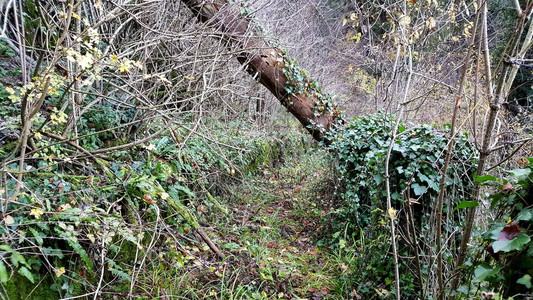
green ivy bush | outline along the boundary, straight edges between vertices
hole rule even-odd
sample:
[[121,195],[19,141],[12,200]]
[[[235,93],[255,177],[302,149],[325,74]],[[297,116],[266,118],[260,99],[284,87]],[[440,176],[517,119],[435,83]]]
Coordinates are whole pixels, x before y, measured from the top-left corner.
[[[334,131],[330,149],[336,153],[337,169],[341,179],[341,188],[339,194],[344,201],[351,224],[355,226],[364,226],[368,221],[366,212],[368,208],[386,208],[385,171],[384,164],[392,133],[396,120],[382,113],[355,118],[345,129]],[[441,129],[428,125],[415,125],[401,122],[398,128],[397,135],[392,150],[390,162],[391,198],[396,209],[400,209],[407,197],[416,198],[422,206],[431,207],[436,193],[438,193],[441,176],[439,172],[443,164],[449,137],[449,125]],[[466,133],[462,133],[455,137],[455,147],[447,181],[447,198],[452,200],[446,205],[452,209],[462,200],[467,199],[473,183],[471,180],[476,163],[477,154]]]
[[[381,290],[394,290],[391,287],[393,258],[390,254],[390,234],[384,218],[376,218],[375,213],[377,209],[386,217],[386,202],[387,192],[385,186],[385,163],[389,145],[397,120],[383,113],[356,118],[345,126],[332,132],[330,150],[334,152],[339,180],[338,195],[342,203],[330,217],[328,224],[331,234],[320,243],[347,250],[358,249],[351,262],[351,282],[345,282],[345,289],[350,292],[354,287],[365,299],[376,295],[376,290],[367,285],[381,285]],[[413,203],[417,237],[425,247],[422,251],[430,251],[431,229],[441,176],[440,171],[444,162],[449,136],[450,126],[439,128],[428,125],[416,125],[400,122],[396,134],[389,163],[392,206],[398,211],[398,223],[401,231],[407,231],[406,213],[407,201]],[[463,218],[461,210],[453,210],[459,203],[468,199],[473,183],[471,179],[476,166],[476,151],[465,132],[454,137],[455,143],[454,150],[446,181],[446,201],[444,209],[447,215],[442,232],[447,235],[460,228],[460,222]],[[412,262],[402,261],[400,265],[402,276],[402,296],[415,296],[414,276],[409,269],[413,270]],[[399,249],[401,256],[414,256],[413,249],[406,240]],[[366,261],[364,253],[369,249],[379,260]],[[373,270],[385,270],[380,276],[378,271],[368,272],[370,266]],[[427,266],[423,266],[422,272],[427,272]],[[451,254],[447,252],[446,257],[450,258]],[[361,274],[361,269],[367,270]]]

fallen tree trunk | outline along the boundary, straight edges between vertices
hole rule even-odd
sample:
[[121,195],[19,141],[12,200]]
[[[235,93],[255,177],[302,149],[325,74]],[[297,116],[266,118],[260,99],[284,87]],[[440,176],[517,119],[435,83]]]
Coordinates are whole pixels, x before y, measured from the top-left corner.
[[247,72],[255,78],[271,92],[300,122],[312,135],[316,140],[328,143],[325,134],[333,124],[341,122],[340,113],[330,95],[323,92],[317,83],[309,78],[306,72],[298,67],[294,61],[289,58],[283,50],[270,44],[252,20],[241,14],[238,6],[230,3],[226,0],[182,0],[196,15],[198,19],[214,30],[221,33],[228,46],[240,51],[237,57],[238,61],[245,66]]

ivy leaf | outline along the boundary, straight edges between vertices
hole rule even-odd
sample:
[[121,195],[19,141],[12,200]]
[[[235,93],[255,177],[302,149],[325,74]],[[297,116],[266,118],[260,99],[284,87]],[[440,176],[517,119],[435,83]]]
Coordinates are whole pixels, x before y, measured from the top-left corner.
[[475,278],[481,281],[482,281],[489,277],[496,275],[500,270],[500,268],[499,267],[494,269],[489,265],[485,263],[484,263],[477,266],[474,272]]
[[517,283],[525,285],[529,290],[532,286],[531,281],[531,276],[528,274],[525,275],[517,280]]
[[529,243],[531,239],[528,235],[524,233],[521,233],[513,239],[512,240],[504,241],[506,240],[500,241],[495,241],[493,244],[493,248],[495,253],[499,252],[500,251],[505,252],[509,252],[515,250],[521,250],[523,249],[525,245]]
[[378,185],[381,184],[384,180],[384,179],[381,175],[377,174],[375,176],[374,174],[374,179],[377,185],[378,183]]
[[461,203],[454,208],[454,210],[462,209],[471,207],[475,207],[479,206],[479,203],[476,201],[462,201]]
[[413,184],[410,186],[413,188],[415,195],[419,196],[426,192],[427,188],[423,186],[421,186],[417,183]]

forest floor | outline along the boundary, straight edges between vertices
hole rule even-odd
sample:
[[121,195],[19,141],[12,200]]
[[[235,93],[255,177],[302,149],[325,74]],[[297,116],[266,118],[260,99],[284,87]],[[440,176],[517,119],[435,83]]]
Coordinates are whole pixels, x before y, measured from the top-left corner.
[[222,250],[228,254],[223,271],[225,279],[224,295],[219,293],[220,299],[284,299],[342,299],[335,292],[338,275],[343,271],[326,248],[316,247],[316,241],[322,227],[322,222],[328,197],[328,185],[321,181],[328,167],[314,155],[305,154],[294,161],[283,162],[274,167],[260,170],[253,176],[249,176],[234,189],[234,194],[225,201],[230,212],[225,224],[213,224],[218,231],[214,239]]

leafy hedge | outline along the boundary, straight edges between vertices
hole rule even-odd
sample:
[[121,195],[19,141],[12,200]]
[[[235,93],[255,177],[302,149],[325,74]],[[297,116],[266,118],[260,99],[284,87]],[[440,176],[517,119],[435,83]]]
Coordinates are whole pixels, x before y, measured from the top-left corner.
[[[335,138],[330,148],[337,153],[338,164],[337,168],[342,180],[342,190],[340,194],[348,207],[354,224],[364,225],[366,221],[364,210],[369,207],[385,208],[386,191],[385,186],[385,160],[396,119],[381,113],[355,118],[345,129],[333,133]],[[439,183],[442,176],[439,172],[444,162],[444,158],[449,137],[449,125],[441,129],[428,125],[416,125],[400,122],[392,150],[390,162],[391,196],[394,205],[398,210],[406,198],[416,198],[422,206],[431,207],[435,195],[439,190]],[[455,207],[462,200],[467,198],[472,185],[471,179],[476,165],[476,152],[466,133],[455,136],[455,145],[446,185],[447,189],[448,209]]]
[[[331,215],[333,221],[327,223],[333,233],[321,242],[348,252],[343,257],[350,259],[346,262],[350,271],[346,273],[344,291],[356,290],[363,298],[376,296],[392,290],[393,274],[393,259],[390,248],[390,233],[387,224],[385,163],[388,149],[397,120],[383,113],[356,118],[345,126],[334,131],[330,137],[332,141],[330,148],[335,154],[339,183],[337,192],[343,204]],[[396,209],[398,225],[404,239],[400,244],[400,256],[415,256],[414,250],[410,243],[413,236],[420,240],[421,250],[430,253],[434,231],[434,216],[442,166],[450,136],[450,126],[439,128],[428,125],[416,125],[400,121],[393,146],[389,165],[392,206]],[[446,201],[444,209],[446,216],[443,226],[443,233],[448,236],[460,227],[463,210],[454,210],[462,201],[469,200],[469,192],[473,186],[471,179],[476,166],[476,151],[465,132],[454,137],[455,143],[452,160],[448,170],[446,185]],[[415,297],[417,293],[413,260],[402,260],[400,264],[401,274],[402,296]],[[409,236],[410,229],[407,219],[408,202],[413,204],[416,235]],[[429,259],[422,268],[422,272],[429,273],[430,263]],[[381,281],[383,288],[378,292],[374,288]],[[449,258],[453,257],[453,250],[444,254]]]

